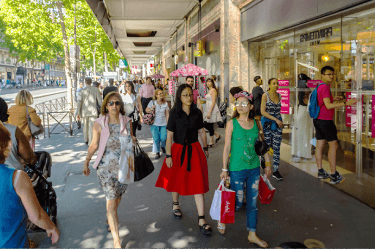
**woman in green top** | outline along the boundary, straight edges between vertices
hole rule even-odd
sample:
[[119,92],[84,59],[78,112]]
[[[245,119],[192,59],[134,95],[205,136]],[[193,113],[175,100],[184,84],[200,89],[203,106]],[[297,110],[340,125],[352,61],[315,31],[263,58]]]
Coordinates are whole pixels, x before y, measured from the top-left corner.
[[[220,178],[226,180],[228,177],[228,162],[230,154],[229,170],[231,179],[231,187],[236,193],[236,211],[242,206],[244,197],[244,186],[246,182],[246,195],[247,203],[246,207],[247,221],[247,229],[249,232],[248,239],[250,243],[254,243],[263,248],[268,247],[267,243],[259,238],[256,234],[257,216],[258,212],[257,205],[258,187],[260,176],[260,161],[254,147],[259,135],[259,130],[254,118],[254,107],[253,96],[245,91],[235,94],[235,105],[236,109],[231,120],[227,123],[225,139],[225,144],[223,156],[223,169]],[[267,152],[265,156],[266,164],[265,173],[269,176],[272,172],[270,159]],[[225,224],[218,222],[218,229],[220,233],[225,234]]]

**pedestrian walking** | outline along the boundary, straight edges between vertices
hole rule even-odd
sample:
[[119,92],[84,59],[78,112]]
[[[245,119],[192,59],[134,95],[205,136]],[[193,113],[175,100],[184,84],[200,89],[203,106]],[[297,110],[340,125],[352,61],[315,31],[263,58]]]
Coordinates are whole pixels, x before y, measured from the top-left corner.
[[[89,164],[92,157],[98,149],[98,153],[93,168],[97,170],[97,175],[99,183],[105,194],[107,203],[107,222],[108,231],[111,231],[114,241],[114,248],[121,248],[121,242],[119,237],[118,218],[117,210],[122,196],[125,192],[128,185],[121,183],[118,179],[118,173],[122,164],[126,164],[134,172],[134,158],[129,157],[128,161],[120,158],[124,151],[132,154],[133,149],[131,139],[135,142],[136,138],[131,135],[131,119],[125,116],[124,104],[119,93],[115,92],[109,92],[104,100],[101,109],[101,116],[94,121],[93,138],[88,150],[83,169],[83,173],[88,177],[90,173]],[[126,128],[130,121],[130,129]]]
[[110,78],[109,81],[108,86],[104,88],[103,93],[103,99],[105,98],[108,93],[113,92],[118,92],[118,88],[114,85],[114,79]]
[[[178,89],[176,95],[176,102],[170,113],[167,126],[166,160],[165,159],[155,187],[161,187],[172,193],[173,201],[173,214],[175,218],[182,219],[182,213],[180,209],[179,198],[180,195],[194,195],[195,200],[198,212],[198,225],[200,230],[204,235],[208,235],[212,233],[211,227],[206,223],[205,216],[205,211],[204,194],[209,191],[208,173],[207,162],[208,153],[207,140],[203,126],[203,117],[202,112],[193,105],[193,95],[192,88],[186,84],[182,84]],[[203,145],[203,151],[198,139],[198,133]]]
[[76,92],[76,100],[77,102],[81,91],[83,90],[84,86],[83,82],[80,82],[79,85],[79,87]]
[[10,150],[11,142],[12,140],[10,132],[4,127],[2,122],[0,122],[0,185],[1,189],[0,194],[0,200],[1,204],[0,209],[0,248],[30,248],[27,232],[27,220],[29,220],[39,227],[46,230],[47,236],[51,238],[53,244],[57,242],[59,238],[59,232],[55,224],[50,219],[48,215],[40,205],[35,193],[32,183],[27,173],[22,170],[18,170],[8,167],[5,163],[6,158]]
[[29,125],[28,120],[28,115],[30,118],[32,123],[37,126],[41,126],[41,119],[37,114],[35,109],[29,106],[33,104],[33,96],[29,91],[25,90],[21,90],[17,95],[15,101],[15,105],[9,108],[8,113],[9,114],[8,123],[17,126],[24,134],[29,142],[32,149],[35,150],[35,137],[32,136]]
[[134,110],[131,114],[130,118],[132,118],[132,131],[134,136],[136,137],[136,133],[138,125],[140,125],[142,118],[143,109],[142,108],[141,99],[137,93],[135,92],[133,83],[130,81],[126,81],[125,86],[125,91],[122,95],[121,93],[122,101],[126,104],[124,105],[129,104],[134,106]]
[[[243,91],[243,88],[239,86],[237,87],[232,87],[229,91],[229,102],[234,105],[236,99],[235,99],[234,95]],[[235,107],[234,108],[235,110]]]
[[153,100],[149,102],[147,109],[146,107],[146,112],[149,113],[155,112],[155,117],[153,125],[151,127],[151,131],[153,138],[153,153],[156,153],[155,159],[160,158],[160,147],[164,154],[166,153],[165,146],[166,146],[167,132],[166,128],[169,116],[169,107],[167,102],[165,99],[165,95],[162,90],[156,88],[154,95]]
[[262,119],[261,118],[261,107],[262,97],[264,93],[262,86],[263,85],[263,81],[260,76],[256,76],[254,77],[254,81],[256,84],[257,85],[253,88],[252,92],[254,99],[255,117],[258,120]]
[[[256,234],[258,210],[257,205],[258,188],[260,176],[260,163],[259,158],[255,151],[255,143],[258,141],[259,133],[263,128],[258,126],[254,118],[255,114],[253,96],[245,91],[235,94],[235,105],[236,109],[233,114],[232,118],[227,124],[225,138],[225,144],[223,154],[223,168],[219,178],[226,181],[230,176],[231,189],[236,192],[236,211],[242,207],[244,198],[244,192],[246,192],[248,203],[246,204],[247,230],[249,231],[248,240],[250,243],[254,243],[263,248],[268,247],[267,243],[259,238]],[[269,177],[272,172],[270,159],[267,152],[265,155],[266,165],[265,172]],[[226,228],[225,224],[218,222],[218,231],[222,234],[226,234]],[[229,169],[228,167],[229,160]]]
[[[330,183],[335,184],[339,183],[344,179],[336,169],[336,156],[338,145],[337,129],[333,119],[334,113],[334,109],[354,105],[357,101],[357,99],[351,99],[346,102],[333,103],[336,101],[344,101],[342,96],[333,97],[330,88],[335,79],[335,70],[330,66],[326,66],[321,69],[321,76],[324,83],[319,85],[317,91],[317,101],[320,108],[319,114],[317,118],[312,120],[316,131],[316,136],[317,142],[315,155],[318,169],[318,178],[323,179],[331,178]],[[322,167],[323,148],[327,140],[329,146],[328,155],[328,159],[330,166],[331,174],[328,174]]]
[[24,134],[20,129],[20,128],[14,125],[7,123],[9,118],[8,111],[8,106],[6,102],[0,97],[0,121],[3,122],[4,127],[10,132],[11,136],[11,145],[9,148],[9,152],[6,159],[5,163],[8,167],[13,168],[19,170],[24,170],[24,163],[31,164],[36,164],[37,158],[33,151],[27,138]]
[[100,113],[100,108],[102,104],[102,97],[100,92],[97,87],[92,86],[92,81],[90,77],[85,79],[86,88],[82,90],[80,95],[78,99],[76,115],[78,120],[82,118],[84,126],[83,130],[84,138],[85,143],[87,144],[91,143],[92,137],[93,123]]
[[146,79],[146,84],[143,84],[139,90],[139,94],[141,98],[142,105],[142,109],[144,113],[145,114],[148,103],[151,101],[155,91],[155,87],[152,85],[150,76],[149,78],[148,76]]
[[[262,97],[261,108],[261,116],[262,114],[261,123],[264,131],[264,135],[267,143],[273,150],[273,172],[272,176],[277,180],[283,180],[283,178],[279,171],[280,155],[280,149],[282,138],[282,130],[284,126],[281,115],[281,95],[277,91],[279,86],[277,78],[271,78],[268,82],[269,88],[268,92],[264,93]],[[264,159],[262,157],[262,162]]]
[[[209,148],[213,147],[215,143],[216,143],[223,137],[216,132],[215,131],[214,128],[214,124],[220,121],[222,121],[222,118],[218,107],[216,103],[217,97],[217,90],[215,85],[212,79],[210,77],[206,82],[206,86],[208,90],[208,94],[205,96],[206,102],[203,115],[204,119],[204,124],[205,128],[209,131],[210,137],[210,141],[208,145]],[[214,142],[214,137],[216,134],[216,139]]]

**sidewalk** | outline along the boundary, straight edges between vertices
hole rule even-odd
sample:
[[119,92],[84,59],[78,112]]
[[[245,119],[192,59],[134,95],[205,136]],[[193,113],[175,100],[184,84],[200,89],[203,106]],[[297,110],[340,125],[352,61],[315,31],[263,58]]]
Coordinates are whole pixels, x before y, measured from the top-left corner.
[[[320,240],[326,247],[374,247],[373,237],[375,214],[374,210],[337,189],[282,161],[280,168],[285,181],[277,182],[272,177],[271,182],[277,188],[273,203],[269,205],[258,204],[259,213],[258,220],[258,236],[269,243],[270,247],[275,247],[284,242],[289,241],[303,242],[308,239]],[[168,247],[180,248],[184,247],[237,248],[255,247],[247,243],[246,212],[243,207],[236,215],[236,223],[228,226],[227,235],[221,236],[216,228],[216,222],[211,219],[209,211],[214,192],[217,186],[222,166],[222,154],[224,143],[223,138],[216,146],[210,149],[209,168],[210,192],[206,194],[206,219],[213,229],[213,235],[209,238],[204,237],[199,231],[197,223],[197,213],[193,197],[184,197],[180,199],[183,216],[182,220],[174,220],[172,213],[172,196],[164,190],[154,187],[163,159],[154,160],[154,153],[149,153],[155,165],[155,172],[142,181],[129,186],[119,207],[120,234],[123,247],[163,248]],[[37,150],[47,150],[53,155],[52,182],[57,194],[58,226],[61,235],[60,240],[56,245],[52,246],[45,233],[29,234],[36,242],[38,247],[54,247],[64,248],[81,247],[86,248],[113,247],[112,235],[106,231],[105,221],[106,219],[105,198],[96,178],[96,170],[92,169],[89,177],[82,176],[82,166],[86,156],[87,147],[83,141],[83,135],[80,130],[75,136],[69,138],[67,134],[56,135],[37,141]],[[138,136],[139,140],[146,152],[150,152],[152,147],[150,128],[144,125]],[[224,129],[218,129],[223,136]]]

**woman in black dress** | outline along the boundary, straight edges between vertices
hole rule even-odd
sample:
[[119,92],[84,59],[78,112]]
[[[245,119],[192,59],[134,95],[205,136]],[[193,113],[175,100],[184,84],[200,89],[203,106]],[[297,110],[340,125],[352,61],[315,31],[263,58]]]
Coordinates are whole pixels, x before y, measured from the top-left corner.
[[[198,213],[199,230],[205,235],[212,234],[212,228],[205,222],[204,207],[204,193],[208,192],[209,188],[207,161],[208,153],[207,140],[203,124],[203,117],[202,113],[193,103],[193,94],[192,89],[188,84],[184,84],[178,87],[176,95],[176,101],[174,106],[170,112],[167,127],[166,158],[163,165],[158,179],[156,183],[156,187],[161,187],[172,193],[173,199],[173,213],[176,218],[180,219],[182,215],[179,205],[179,195],[194,195]],[[198,133],[203,144],[203,151],[198,139]]]

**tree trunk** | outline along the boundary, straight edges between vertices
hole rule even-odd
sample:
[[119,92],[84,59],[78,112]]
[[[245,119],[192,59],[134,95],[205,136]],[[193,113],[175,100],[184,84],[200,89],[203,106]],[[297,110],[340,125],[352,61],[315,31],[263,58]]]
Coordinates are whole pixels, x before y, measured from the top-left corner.
[[105,51],[103,54],[104,59],[105,71],[106,72],[108,72],[108,69],[107,56]]
[[70,57],[69,50],[68,39],[65,26],[63,13],[62,8],[62,3],[59,1],[55,3],[58,10],[63,37],[64,48],[65,58],[65,70],[66,78],[67,82],[66,83],[68,91],[67,94],[67,100],[72,110],[73,108],[73,103],[74,99],[73,94],[71,74]]

